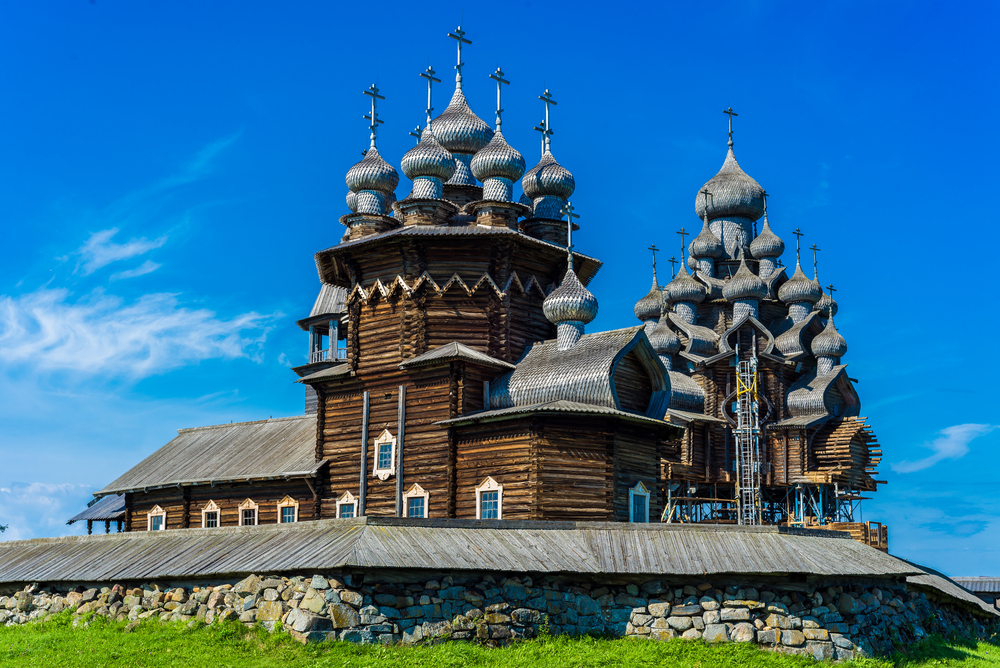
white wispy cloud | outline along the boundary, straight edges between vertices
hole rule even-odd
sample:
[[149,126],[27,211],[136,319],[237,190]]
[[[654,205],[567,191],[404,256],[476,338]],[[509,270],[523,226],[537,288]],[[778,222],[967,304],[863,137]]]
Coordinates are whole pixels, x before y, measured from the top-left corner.
[[37,371],[67,370],[113,377],[141,378],[207,359],[250,358],[259,361],[261,347],[273,322],[280,314],[245,313],[229,318],[221,318],[208,309],[187,307],[173,294],[148,294],[129,302],[98,289],[75,301],[67,289],[45,287],[19,296],[0,296],[0,360],[7,365],[26,365]]
[[969,452],[969,443],[976,438],[997,429],[999,425],[979,424],[962,424],[949,427],[940,431],[936,439],[923,445],[932,451],[930,455],[924,458],[913,461],[905,460],[891,466],[896,473],[909,473],[926,469],[946,459],[959,459]]
[[123,243],[117,243],[111,240],[118,232],[119,228],[113,228],[92,233],[90,237],[77,252],[80,258],[76,270],[84,275],[88,275],[114,262],[133,258],[160,247],[167,241],[166,235],[152,240],[144,238],[135,238]]
[[62,535],[80,532],[80,527],[66,527],[66,521],[83,510],[92,496],[90,487],[65,482],[56,484],[37,482],[31,483],[14,483],[6,487],[0,488],[0,525],[8,525],[7,531],[3,535],[3,540],[14,540],[27,539],[42,535]]
[[150,260],[147,260],[140,266],[136,268],[115,273],[110,276],[110,281],[132,278],[148,274],[163,266]]

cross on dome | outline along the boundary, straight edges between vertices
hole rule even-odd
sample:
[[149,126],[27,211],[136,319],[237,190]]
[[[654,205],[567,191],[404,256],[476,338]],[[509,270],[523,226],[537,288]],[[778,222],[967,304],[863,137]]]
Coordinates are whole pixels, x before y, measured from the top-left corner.
[[567,220],[567,227],[568,229],[567,240],[568,268],[573,271],[573,256],[572,252],[573,248],[572,240],[573,222],[573,218],[580,218],[579,214],[572,213],[575,209],[575,208],[570,201],[567,201],[565,206],[560,210],[560,214],[566,216]]
[[655,279],[656,273],[656,253],[659,249],[653,244],[647,249],[652,251],[653,261],[652,266]]
[[433,83],[440,83],[442,79],[439,79],[434,76],[436,73],[431,66],[428,66],[426,70],[418,75],[427,80],[427,104],[426,113],[428,126],[430,126],[431,120],[431,112],[433,111],[432,102],[432,89]]
[[378,125],[385,122],[378,119],[377,108],[377,100],[385,100],[385,97],[379,94],[379,90],[376,84],[373,84],[366,90],[362,93],[371,97],[371,111],[370,115],[364,115],[363,118],[370,120],[372,124],[368,127],[371,131],[371,141],[370,148],[376,148],[377,133]]
[[550,111],[550,106],[557,105],[556,100],[552,99],[550,91],[546,88],[544,94],[538,97],[545,105],[544,135],[545,139],[544,144],[546,150],[550,149],[550,137],[552,133],[550,126],[550,121],[549,117]]
[[541,133],[541,155],[544,155],[547,135],[553,134],[551,130],[547,129],[545,119],[542,119],[533,129]]
[[690,234],[683,227],[677,232],[681,237],[681,245],[682,263],[684,259],[685,245],[685,237]]
[[734,112],[730,106],[728,109],[722,112],[729,115],[729,121],[728,119],[729,126],[728,137],[729,135],[728,144],[731,148],[733,145],[733,127],[732,120],[734,116],[738,116],[738,113]]
[[457,72],[456,77],[456,87],[460,89],[462,88],[462,68],[464,64],[462,60],[462,45],[467,44],[471,45],[473,43],[464,37],[466,32],[462,30],[461,26],[458,26],[454,33],[448,33],[448,37],[455,39],[457,42],[457,63],[455,67]]
[[797,262],[799,261],[800,251],[800,245],[801,237],[803,234],[799,228],[796,228],[793,233],[796,237],[796,256]]
[[672,278],[676,277],[675,268],[678,263],[678,260],[673,256],[671,256],[668,261],[671,265],[671,270]]
[[822,250],[815,244],[809,248],[813,251],[814,261],[814,279],[818,279],[818,252]]
[[502,85],[510,85],[509,81],[504,79],[504,74],[499,66],[498,66],[495,72],[489,75],[489,77],[497,82],[497,98],[496,121],[497,130],[499,131],[502,123],[501,116],[503,111],[501,103],[501,95]]
[[408,133],[411,136],[415,137],[418,144],[421,138],[421,131],[422,129],[418,124],[414,129]]

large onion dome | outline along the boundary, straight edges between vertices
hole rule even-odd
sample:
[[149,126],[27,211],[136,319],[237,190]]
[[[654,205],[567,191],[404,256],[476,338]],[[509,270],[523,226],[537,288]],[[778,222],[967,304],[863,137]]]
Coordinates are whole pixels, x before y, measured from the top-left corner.
[[654,349],[658,355],[665,356],[676,354],[681,349],[681,342],[679,337],[667,324],[667,317],[665,311],[661,316],[655,327],[648,333],[648,337]]
[[[708,189],[713,195],[708,200],[708,216],[712,219],[734,217],[743,217],[753,220],[759,219],[764,210],[764,191],[758,183],[741,169],[730,146],[722,168],[701,190]],[[706,200],[700,191],[696,197],[695,210],[699,218],[704,218],[706,211]]]
[[764,224],[759,234],[750,244],[750,251],[753,257],[758,259],[767,258],[778,258],[783,252],[785,247],[783,240],[771,231],[768,220],[765,215]]
[[471,162],[471,171],[477,179],[484,182],[489,178],[502,178],[514,181],[521,178],[525,171],[526,166],[523,156],[506,142],[502,132],[498,129],[488,144],[476,153]]
[[667,303],[685,302],[696,303],[701,303],[707,296],[707,288],[701,283],[692,278],[682,264],[677,274],[674,278],[664,289],[664,297]]
[[725,285],[722,291],[725,298],[730,302],[754,299],[759,300],[765,298],[768,292],[767,286],[762,279],[752,272],[746,264],[745,257],[741,257],[741,263],[739,269]]
[[482,149],[491,139],[494,133],[491,127],[473,112],[460,88],[456,88],[448,107],[433,122],[434,134],[442,146],[448,151],[469,154],[473,154]]
[[381,157],[375,146],[369,148],[362,160],[350,168],[346,175],[346,183],[350,190],[357,193],[363,190],[372,190],[387,194],[393,192],[398,184],[399,178],[396,170]]
[[693,239],[689,247],[690,256],[695,259],[716,259],[722,257],[725,253],[722,242],[710,229],[707,219],[705,218],[701,232]]
[[822,296],[822,291],[818,283],[807,278],[802,270],[799,262],[797,261],[795,271],[790,279],[781,285],[778,291],[778,296],[781,301],[787,304],[806,302],[810,304],[816,304]]
[[538,164],[527,172],[522,179],[522,186],[525,194],[532,199],[548,196],[552,196],[567,199],[575,192],[575,180],[572,174],[555,160],[550,151],[546,150]]
[[401,161],[401,168],[404,174],[412,180],[421,177],[435,177],[445,182],[454,174],[456,167],[455,161],[450,152],[443,147],[436,138],[429,123],[421,134],[420,142],[415,146],[405,153]]
[[811,351],[815,357],[828,357],[839,358],[845,355],[847,351],[847,344],[845,339],[836,329],[833,318],[830,317],[823,331],[814,338],[811,345]]
[[652,286],[649,292],[635,304],[634,311],[636,317],[641,321],[645,322],[657,319],[661,312],[663,299],[661,292],[655,273],[654,274]]
[[543,312],[547,319],[554,324],[558,324],[566,322],[580,322],[586,324],[592,321],[598,313],[598,303],[595,296],[580,282],[574,271],[570,267],[566,272],[561,284],[546,297],[543,303]]
[[814,281],[814,284],[821,294],[821,296],[815,304],[814,308],[819,311],[822,315],[829,317],[835,316],[838,311],[838,304],[827,292],[823,291],[818,282]]

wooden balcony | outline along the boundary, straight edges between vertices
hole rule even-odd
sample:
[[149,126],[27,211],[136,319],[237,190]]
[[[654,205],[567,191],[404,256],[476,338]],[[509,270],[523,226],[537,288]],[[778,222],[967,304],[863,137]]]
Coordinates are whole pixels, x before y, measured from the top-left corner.
[[334,350],[326,349],[311,352],[309,359],[309,363],[326,362],[330,361],[343,360],[347,359],[347,348],[338,348]]

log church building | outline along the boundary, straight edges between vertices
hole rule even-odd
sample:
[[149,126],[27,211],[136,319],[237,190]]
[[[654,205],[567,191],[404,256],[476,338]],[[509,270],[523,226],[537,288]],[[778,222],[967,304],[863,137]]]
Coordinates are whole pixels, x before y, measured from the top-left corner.
[[849,530],[856,539],[885,549],[885,527],[854,521],[858,503],[880,483],[874,477],[881,455],[844,359],[848,346],[833,322],[839,305],[819,281],[815,252],[809,277],[796,232],[794,265],[781,262],[786,248],[768,221],[765,191],[736,161],[730,112],[728,145],[720,171],[694,194],[699,233],[683,246],[679,270],[662,282],[654,266],[651,289],[636,302],[634,325],[611,331],[588,331],[599,303],[588,287],[602,263],[572,246],[574,176],[554,157],[548,111],[553,97],[546,90],[541,157],[532,168],[504,137],[499,99],[505,80],[500,68],[493,74],[499,103],[492,126],[473,112],[463,87],[461,46],[472,43],[457,29],[459,55],[454,93],[445,111],[434,118],[430,102],[434,73],[429,67],[427,122],[398,165],[413,187],[397,200],[398,172],[378,151],[378,87],[370,87],[370,137],[365,157],[347,171],[346,231],[339,243],[315,254],[320,289],[311,312],[297,323],[308,336],[308,356],[294,370],[307,395],[305,415],[181,430],[175,438],[95,494],[95,503],[72,521],[117,523],[120,531],[140,531],[266,524],[373,515],[425,518],[770,524]]

